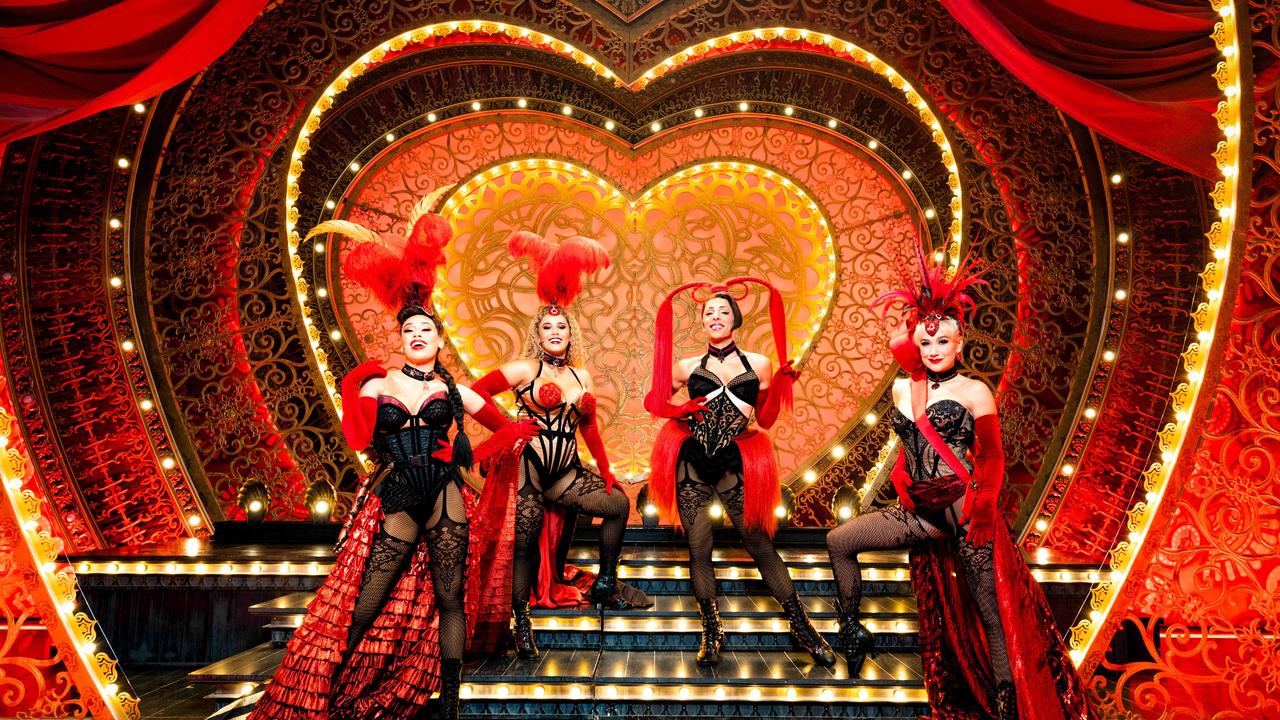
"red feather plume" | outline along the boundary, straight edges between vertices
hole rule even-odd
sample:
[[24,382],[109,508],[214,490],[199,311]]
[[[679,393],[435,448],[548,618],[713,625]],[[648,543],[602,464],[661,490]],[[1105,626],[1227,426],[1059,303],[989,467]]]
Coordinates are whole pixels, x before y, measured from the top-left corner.
[[604,248],[595,240],[581,236],[574,236],[562,241],[558,245],[530,231],[517,231],[508,239],[508,249],[514,257],[529,257],[536,276],[536,291],[541,303],[564,307],[570,305],[582,289],[584,275],[610,267],[610,260]]
[[890,291],[874,299],[871,306],[883,305],[885,314],[895,305],[901,305],[907,312],[906,323],[911,329],[926,318],[955,318],[963,329],[968,316],[976,309],[976,304],[969,292],[974,286],[989,284],[980,277],[992,266],[988,265],[979,267],[978,262],[971,255],[952,272],[948,272],[946,265],[940,262],[934,262],[919,242],[916,247],[916,255],[919,277],[913,288]]
[[[368,288],[380,303],[393,312],[410,305],[431,308],[431,296],[440,269],[446,262],[444,249],[452,238],[452,230],[447,220],[440,215],[419,207],[414,210],[413,225],[409,230],[400,253],[395,252],[384,239],[366,228],[346,221],[331,221],[318,225],[307,237],[326,232],[339,232],[358,242],[344,262],[344,272],[352,280]],[[432,193],[426,200],[438,197],[438,193]]]

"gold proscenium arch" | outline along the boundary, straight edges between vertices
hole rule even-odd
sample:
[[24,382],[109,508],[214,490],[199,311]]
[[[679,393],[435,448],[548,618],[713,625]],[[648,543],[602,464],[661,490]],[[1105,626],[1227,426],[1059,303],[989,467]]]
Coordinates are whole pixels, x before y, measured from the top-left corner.
[[573,60],[598,76],[635,91],[676,69],[718,53],[747,48],[760,49],[759,43],[777,41],[789,48],[831,54],[877,73],[903,94],[905,101],[917,110],[923,123],[929,127],[949,177],[951,221],[947,253],[953,265],[959,262],[962,239],[962,186],[955,157],[938,114],[897,69],[855,44],[828,34],[802,28],[776,27],[743,30],[698,43],[657,63],[631,82],[624,82],[602,62],[570,44],[541,32],[502,22],[483,20],[467,20],[430,24],[402,33],[377,45],[340,72],[309,109],[294,146],[284,192],[287,244],[296,294],[307,331],[311,356],[322,376],[330,401],[341,417],[342,409],[336,378],[327,365],[329,339],[313,323],[314,312],[306,283],[301,281],[304,264],[297,251],[303,235],[296,226],[299,216],[296,203],[301,193],[298,182],[310,144],[310,137],[319,127],[321,119],[353,80],[371,69],[414,50],[415,45],[428,50],[434,42],[513,43],[549,52]]

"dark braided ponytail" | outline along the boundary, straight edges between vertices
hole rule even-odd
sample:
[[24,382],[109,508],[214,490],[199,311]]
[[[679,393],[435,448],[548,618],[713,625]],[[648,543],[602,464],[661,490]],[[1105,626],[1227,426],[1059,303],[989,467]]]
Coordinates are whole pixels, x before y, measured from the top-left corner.
[[456,426],[456,431],[453,447],[453,462],[460,467],[471,467],[473,460],[472,446],[465,431],[464,420],[464,406],[458,389],[454,379],[437,357],[433,371],[446,383],[449,401],[453,410]]

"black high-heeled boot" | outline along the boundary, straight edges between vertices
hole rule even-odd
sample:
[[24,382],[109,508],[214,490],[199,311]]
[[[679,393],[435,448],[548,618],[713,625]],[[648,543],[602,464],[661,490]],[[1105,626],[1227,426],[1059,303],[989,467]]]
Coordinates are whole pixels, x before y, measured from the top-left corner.
[[520,658],[527,659],[539,658],[540,652],[534,640],[530,615],[530,607],[527,600],[516,604],[513,608],[513,613],[515,620],[513,633],[516,653]]
[[597,603],[602,605],[604,609],[615,610],[628,610],[634,607],[618,590],[617,571],[617,562],[615,561],[610,565],[601,564],[599,573],[589,590],[589,597]]
[[715,598],[697,600],[702,626],[702,634],[699,649],[696,656],[696,661],[699,666],[710,666],[717,665],[720,660],[720,652],[724,639],[724,635]]
[[798,596],[794,594],[789,598],[780,603],[789,621],[791,635],[812,657],[816,664],[825,667],[832,667],[836,661],[836,655],[822,636],[813,626]]
[[868,654],[875,658],[879,653],[876,647],[875,637],[860,621],[860,609],[856,603],[842,599],[838,601],[838,613],[839,631],[837,644],[839,651],[845,655],[850,677],[857,678]]
[[996,716],[997,720],[1018,720],[1018,710],[1015,687],[1012,682],[1006,680],[998,683],[996,693]]
[[462,679],[462,661],[458,659],[444,659],[441,663],[441,685],[439,693],[439,717],[443,720],[458,720],[460,711],[460,702],[459,697]]

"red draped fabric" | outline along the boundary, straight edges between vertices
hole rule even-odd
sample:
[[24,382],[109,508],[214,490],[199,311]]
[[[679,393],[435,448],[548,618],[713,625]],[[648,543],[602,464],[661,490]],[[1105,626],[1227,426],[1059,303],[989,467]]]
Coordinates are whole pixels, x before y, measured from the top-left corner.
[[1212,76],[1220,57],[1210,36],[1217,17],[1201,0],[940,0],[951,14],[1012,74],[1059,109],[1099,133],[1162,162],[1210,179],[1219,175],[1211,155],[1221,134],[1211,116],[1220,95]]
[[202,71],[231,46],[262,11],[266,0],[17,0],[0,7],[0,117],[0,146],[20,138],[37,134],[111,108],[138,102],[155,96]]

